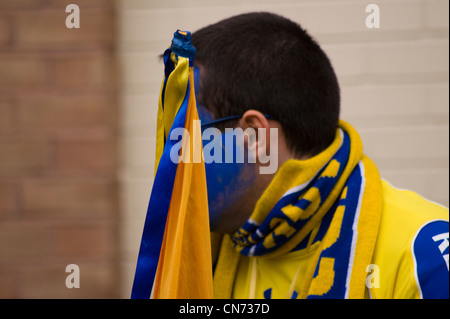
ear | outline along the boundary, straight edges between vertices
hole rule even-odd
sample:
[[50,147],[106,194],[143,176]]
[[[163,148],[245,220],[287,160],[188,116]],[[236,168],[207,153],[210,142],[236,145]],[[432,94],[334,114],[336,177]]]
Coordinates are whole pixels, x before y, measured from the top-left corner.
[[270,125],[267,119],[261,112],[254,110],[247,110],[243,115],[239,122],[239,125],[245,132],[248,128],[252,128],[255,134],[252,136],[246,135],[246,141],[249,149],[256,154],[258,162],[261,157],[269,153],[270,145]]

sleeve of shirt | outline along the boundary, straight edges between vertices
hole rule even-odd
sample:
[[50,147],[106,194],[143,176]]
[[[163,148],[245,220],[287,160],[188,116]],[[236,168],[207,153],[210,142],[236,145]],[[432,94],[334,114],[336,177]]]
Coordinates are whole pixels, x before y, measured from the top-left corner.
[[417,296],[423,299],[449,299],[449,222],[442,220],[433,220],[422,225],[418,230],[411,242],[411,256],[412,268],[414,273],[415,285],[414,290],[418,291]]

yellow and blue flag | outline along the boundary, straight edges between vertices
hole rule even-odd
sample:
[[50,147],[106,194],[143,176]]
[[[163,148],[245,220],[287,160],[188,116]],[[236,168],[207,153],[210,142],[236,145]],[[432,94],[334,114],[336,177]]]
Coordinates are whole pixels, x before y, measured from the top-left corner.
[[[164,54],[165,74],[160,94],[157,124],[156,168],[154,183],[150,198],[140,247],[132,293],[132,299],[169,299],[173,298],[186,299],[213,298],[211,249],[207,191],[201,132],[196,102],[194,82],[194,60],[196,51],[192,44],[190,32],[178,31],[174,35],[171,46]],[[183,132],[181,142],[170,137],[174,129]],[[178,149],[182,154],[181,161],[174,161],[171,153]]]

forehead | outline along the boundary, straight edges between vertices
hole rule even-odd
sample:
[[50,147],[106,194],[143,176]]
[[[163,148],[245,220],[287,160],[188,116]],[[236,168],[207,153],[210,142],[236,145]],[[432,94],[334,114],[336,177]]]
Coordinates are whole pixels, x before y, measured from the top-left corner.
[[201,68],[198,66],[194,65],[194,69],[193,67],[194,73],[194,83],[195,93],[198,101],[199,92],[200,88],[200,84]]
[[204,123],[212,121],[215,119],[212,113],[204,106],[198,103],[197,104],[197,108],[199,119],[202,123]]
[[208,122],[214,120],[214,117],[212,113],[205,107],[207,106],[202,105],[198,98],[199,96],[200,83],[201,69],[199,66],[194,66],[194,81],[195,93],[197,100],[197,107],[199,119],[203,122]]

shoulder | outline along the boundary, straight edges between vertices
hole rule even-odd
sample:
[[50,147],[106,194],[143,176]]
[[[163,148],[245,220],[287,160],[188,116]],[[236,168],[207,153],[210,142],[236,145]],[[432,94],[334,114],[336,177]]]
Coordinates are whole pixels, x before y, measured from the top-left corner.
[[[448,297],[448,246],[449,212],[447,208],[427,200],[416,193],[411,191],[398,189],[383,180],[382,184],[383,194],[383,209],[377,241],[372,262],[380,267],[381,281],[385,286],[376,291],[370,291],[382,298],[431,298]],[[446,284],[442,284],[445,280]]]
[[[395,210],[396,214],[403,219],[403,215],[407,214],[408,219],[414,218],[413,222],[420,222],[423,220],[435,219],[440,217],[448,220],[449,217],[448,212],[449,212],[448,208],[424,198],[415,192],[408,190],[400,189],[393,186],[386,181],[382,179],[382,186],[384,207],[384,211],[388,213],[392,210]],[[392,217],[389,214],[388,217]]]

